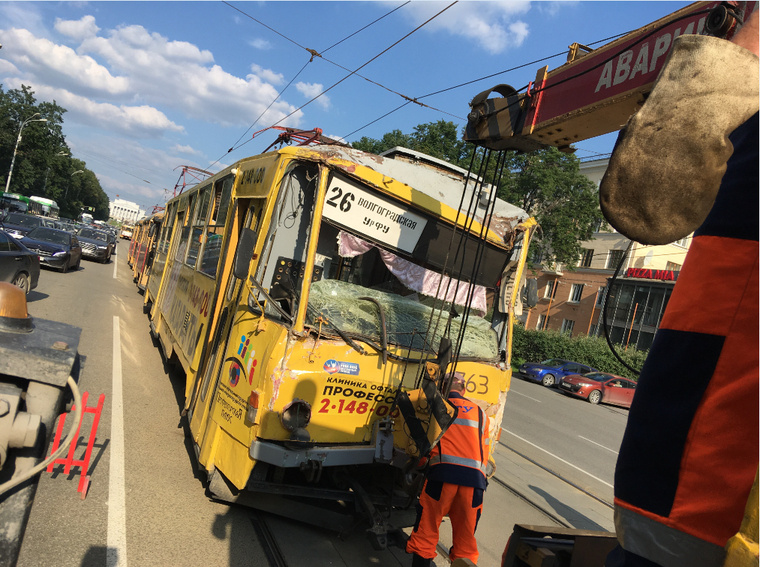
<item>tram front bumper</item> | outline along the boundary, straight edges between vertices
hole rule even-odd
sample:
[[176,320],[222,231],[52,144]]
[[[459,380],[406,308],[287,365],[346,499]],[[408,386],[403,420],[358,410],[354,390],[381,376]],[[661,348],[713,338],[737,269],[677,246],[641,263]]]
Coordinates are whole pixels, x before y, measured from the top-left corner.
[[279,467],[286,468],[294,468],[310,462],[318,462],[324,467],[371,464],[379,462],[401,467],[409,460],[405,452],[393,448],[393,431],[382,428],[377,428],[375,433],[373,443],[365,445],[343,446],[315,446],[300,448],[291,448],[275,443],[262,440],[257,440],[252,443],[249,452],[252,459]]

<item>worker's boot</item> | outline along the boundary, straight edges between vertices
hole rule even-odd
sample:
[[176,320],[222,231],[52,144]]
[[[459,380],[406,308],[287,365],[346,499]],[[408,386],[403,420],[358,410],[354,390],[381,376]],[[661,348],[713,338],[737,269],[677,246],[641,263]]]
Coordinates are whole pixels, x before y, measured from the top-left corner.
[[604,216],[615,229],[626,237],[644,244],[659,245],[677,241],[689,235],[703,223],[714,203],[729,158],[734,151],[728,135],[758,112],[758,57],[748,50],[725,40],[709,36],[683,35],[674,40],[671,53],[645,104],[628,122],[620,134],[600,187],[600,203]]
[[412,567],[433,567],[432,559],[424,558],[416,554],[413,554]]

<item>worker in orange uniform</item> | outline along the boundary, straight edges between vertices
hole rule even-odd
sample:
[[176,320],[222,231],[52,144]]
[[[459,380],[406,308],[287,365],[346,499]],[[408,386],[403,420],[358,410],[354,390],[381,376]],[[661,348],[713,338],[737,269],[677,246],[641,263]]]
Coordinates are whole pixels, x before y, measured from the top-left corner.
[[719,567],[723,565],[757,565],[757,519],[755,511],[754,533],[744,534],[756,543],[738,560],[728,540],[751,523],[742,522],[746,506],[757,508],[758,433],[758,186],[758,13],[756,9],[730,42],[716,37],[684,35],[674,41],[672,52],[648,100],[621,133],[600,189],[602,209],[611,225],[627,237],[646,244],[660,244],[695,235],[640,377],[619,455],[615,475],[615,524],[619,547],[607,558],[606,567]]
[[490,452],[489,419],[483,410],[463,395],[466,390],[464,377],[455,374],[447,400],[459,410],[455,420],[432,451],[429,458],[429,469],[417,509],[417,519],[412,533],[407,543],[406,551],[413,554],[412,567],[429,567],[436,556],[436,548],[439,538],[439,528],[444,516],[448,515],[452,524],[453,544],[449,555],[452,562],[459,558],[469,559],[475,565],[479,556],[475,534],[483,503],[483,497],[487,484],[486,471]]

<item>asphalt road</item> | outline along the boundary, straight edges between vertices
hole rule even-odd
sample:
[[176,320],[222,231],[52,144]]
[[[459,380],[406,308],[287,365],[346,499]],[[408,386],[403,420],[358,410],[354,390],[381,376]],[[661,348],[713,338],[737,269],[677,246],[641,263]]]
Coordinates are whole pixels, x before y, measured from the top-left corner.
[[570,397],[553,388],[546,388],[540,384],[513,378],[502,424],[501,442],[514,448],[606,501],[612,503],[612,491],[614,476],[614,468],[628,416],[628,409],[602,404],[595,406],[584,400]]
[[[98,394],[106,395],[88,472],[91,482],[85,499],[77,492],[79,469],[65,475],[60,464],[52,474],[43,472],[18,561],[19,567],[75,566],[92,567],[228,565],[232,567],[270,565],[257,518],[249,509],[213,502],[206,495],[200,475],[193,470],[194,456],[180,421],[184,377],[166,364],[149,333],[148,320],[125,258],[129,242],[122,241],[110,265],[83,261],[79,272],[64,274],[43,269],[38,289],[30,293],[28,308],[32,316],[75,324],[83,329],[79,352],[85,359],[79,387],[90,394],[90,405],[95,405]],[[497,458],[507,479],[503,485],[492,484],[486,495],[486,507],[478,534],[485,565],[496,564],[514,522],[560,525],[527,501],[537,494],[549,501],[561,523],[578,527],[608,527],[612,512],[604,507],[598,514],[582,495],[547,473],[542,485],[537,480],[543,473],[534,463],[611,502],[612,471],[628,411],[572,400],[555,391],[515,379],[508,400]],[[410,559],[399,548],[372,551],[361,530],[341,535],[271,517],[265,518],[289,565],[328,566],[410,565]],[[82,459],[91,422],[85,417],[76,456]]]

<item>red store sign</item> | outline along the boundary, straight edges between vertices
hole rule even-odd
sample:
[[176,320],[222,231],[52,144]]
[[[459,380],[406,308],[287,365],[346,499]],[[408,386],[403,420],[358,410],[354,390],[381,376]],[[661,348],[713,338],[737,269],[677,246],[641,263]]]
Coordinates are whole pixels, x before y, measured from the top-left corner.
[[676,281],[678,277],[679,272],[670,270],[661,270],[638,268],[628,268],[625,274],[625,277],[657,280],[672,281]]

